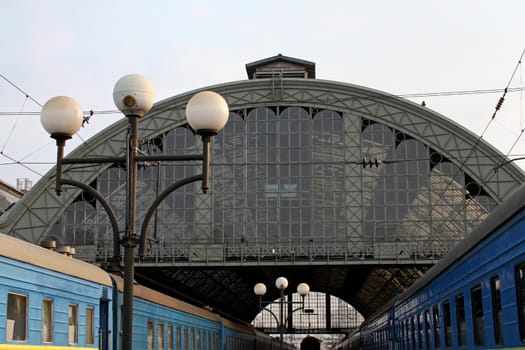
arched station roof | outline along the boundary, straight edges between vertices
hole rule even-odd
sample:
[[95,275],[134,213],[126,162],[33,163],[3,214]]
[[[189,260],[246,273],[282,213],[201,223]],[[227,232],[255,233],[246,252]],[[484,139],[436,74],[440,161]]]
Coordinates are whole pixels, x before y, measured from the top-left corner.
[[[223,133],[214,139],[211,195],[198,194],[196,187],[181,190],[159,215],[159,233],[151,243],[150,255],[136,266],[137,277],[161,289],[192,296],[202,302],[242,319],[251,320],[257,312],[257,301],[251,289],[260,277],[274,280],[278,274],[288,273],[291,284],[306,276],[312,290],[332,294],[352,304],[365,316],[376,310],[394,294],[404,289],[460,240],[525,179],[525,173],[512,164],[498,167],[508,159],[493,147],[455,122],[427,108],[390,94],[357,85],[316,79],[292,78],[277,74],[272,77],[227,83],[192,91],[158,102],[139,123],[141,145],[145,151],[160,152],[176,150],[197,154],[200,147],[186,127],[184,108],[190,97],[199,90],[213,90],[223,95],[230,106],[230,121]],[[100,232],[111,231],[102,211],[79,189],[69,188],[59,197],[54,193],[54,169],[47,174],[13,207],[0,218],[0,231],[37,244],[51,236],[77,247],[80,256],[85,247],[85,258],[102,263],[112,254],[109,234]],[[86,167],[65,166],[65,176],[106,191],[112,205],[123,210],[122,171],[118,166],[105,164]],[[87,141],[69,155],[76,158],[123,155],[127,121],[123,119]],[[180,171],[146,169],[139,190],[139,219],[142,204],[151,202],[154,195],[152,179],[159,179],[162,187],[179,175],[186,176],[193,170]],[[169,247],[168,233],[176,236],[179,248]]]

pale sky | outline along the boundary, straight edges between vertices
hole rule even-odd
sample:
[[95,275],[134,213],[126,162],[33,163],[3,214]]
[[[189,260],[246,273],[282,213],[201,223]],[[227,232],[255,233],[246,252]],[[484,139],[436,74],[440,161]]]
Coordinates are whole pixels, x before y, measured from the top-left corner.
[[[16,186],[16,178],[29,178],[35,184],[56,162],[55,145],[41,126],[39,118],[40,107],[32,99],[42,104],[55,95],[66,95],[75,98],[84,110],[114,110],[112,92],[115,82],[126,73],[138,73],[147,76],[156,88],[156,102],[199,87],[246,79],[245,64],[279,54],[316,62],[316,78],[360,85],[394,94],[409,94],[504,89],[517,66],[510,88],[523,88],[525,72],[518,62],[525,47],[525,0],[459,0],[362,1],[338,0],[306,1],[223,1],[37,0],[0,0],[0,45],[1,49],[0,74],[28,94],[30,99],[0,77],[0,178]],[[413,102],[425,101],[428,107],[446,116],[479,135],[489,123],[501,93],[412,97]],[[510,158],[525,156],[525,136],[518,138],[525,125],[525,92],[508,92],[502,107],[484,135],[485,139],[506,155],[517,140]],[[96,116],[66,145],[66,153],[123,116],[118,114]],[[31,171],[12,161],[26,162]]]

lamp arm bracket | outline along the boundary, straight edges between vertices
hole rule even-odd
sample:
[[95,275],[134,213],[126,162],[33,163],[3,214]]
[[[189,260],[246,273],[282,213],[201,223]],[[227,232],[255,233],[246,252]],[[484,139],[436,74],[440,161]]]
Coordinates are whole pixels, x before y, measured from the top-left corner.
[[279,329],[282,325],[280,325],[280,322],[276,314],[271,310],[267,308],[263,308],[259,311],[263,312],[261,311],[266,311],[270,313],[274,318],[278,326]]
[[115,259],[119,259],[120,257],[119,231],[118,224],[115,213],[109,204],[102,195],[102,194],[92,187],[84,183],[75,180],[69,179],[60,178],[60,183],[66,185],[70,185],[81,189],[90,194],[98,200],[105,210],[110,220],[113,231],[113,236],[114,250],[113,254]]
[[147,236],[147,229],[150,221],[153,215],[158,207],[167,196],[179,188],[187,184],[198,181],[203,179],[203,174],[199,174],[185,178],[176,182],[162,192],[155,200],[148,209],[144,217],[140,233],[139,251],[138,254],[139,258],[143,258],[145,255]]
[[285,320],[285,324],[288,324],[288,322],[292,314],[296,312],[304,309],[304,305],[302,306],[297,308],[293,310],[289,313],[288,314]]

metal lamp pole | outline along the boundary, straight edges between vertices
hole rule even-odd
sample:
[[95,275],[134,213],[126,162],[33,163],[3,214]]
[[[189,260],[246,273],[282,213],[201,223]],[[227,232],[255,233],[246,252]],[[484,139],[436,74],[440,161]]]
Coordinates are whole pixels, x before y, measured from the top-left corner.
[[[123,77],[116,83],[113,94],[115,104],[128,120],[128,126],[126,136],[126,157],[63,158],[65,142],[80,129],[83,123],[83,113],[77,102],[69,97],[61,96],[52,98],[42,107],[41,122],[44,127],[57,142],[56,186],[55,190],[58,196],[63,192],[63,185],[70,185],[81,188],[91,194],[102,204],[108,215],[114,232],[114,255],[116,260],[120,260],[120,244],[124,245],[124,270],[123,335],[122,350],[132,350],[133,312],[134,268],[136,245],[140,244],[140,255],[144,256],[146,237],[146,229],[152,214],[165,197],[178,188],[188,183],[201,180],[203,193],[207,192],[209,187],[208,182],[210,161],[211,137],[217,134],[227,123],[229,112],[227,102],[218,94],[211,91],[204,91],[196,94],[189,101],[186,108],[186,116],[188,123],[196,133],[202,137],[203,145],[203,154],[187,155],[175,155],[143,156],[138,154],[138,120],[152,108],[154,96],[153,86],[143,75],[131,74]],[[193,161],[202,160],[203,169],[202,174],[185,178],[175,183],[164,191],[153,203],[148,210],[141,231],[140,239],[135,230],[136,216],[137,175],[138,161]],[[95,189],[75,180],[63,178],[62,164],[102,164],[104,163],[125,164],[127,172],[126,212],[124,236],[121,240],[115,213],[104,197]]]
[[[297,287],[297,293],[302,297],[301,306],[290,313],[286,319],[284,317],[284,304],[287,303],[293,304],[294,302],[291,300],[287,302],[285,300],[285,296],[284,291],[288,286],[288,280],[284,277],[278,277],[275,282],[275,286],[279,291],[280,295],[279,300],[279,304],[280,314],[278,319],[273,311],[267,308],[266,309],[263,307],[275,303],[274,301],[264,302],[261,298],[266,294],[267,288],[263,283],[257,283],[254,288],[254,292],[259,298],[259,307],[260,311],[264,310],[268,311],[273,316],[277,323],[279,329],[280,335],[279,339],[280,341],[280,349],[283,350],[283,343],[284,329],[289,318],[291,313],[299,310],[304,309],[304,300],[305,296],[309,293],[310,289],[308,284],[304,283],[300,283]],[[263,303],[267,304],[263,306]]]

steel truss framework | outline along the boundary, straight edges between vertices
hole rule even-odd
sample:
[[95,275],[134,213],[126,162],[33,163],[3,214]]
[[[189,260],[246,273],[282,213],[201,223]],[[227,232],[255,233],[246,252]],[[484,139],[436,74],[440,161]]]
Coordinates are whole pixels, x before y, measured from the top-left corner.
[[[193,185],[174,196],[173,204],[160,209],[159,228],[149,230],[152,237],[146,258],[137,264],[137,278],[181,296],[197,295],[200,301],[249,322],[257,312],[257,302],[250,291],[263,274],[271,281],[279,274],[289,272],[291,283],[307,274],[312,290],[332,294],[352,304],[366,317],[397,292],[405,288],[454,245],[525,179],[524,173],[512,164],[493,170],[508,159],[469,131],[429,109],[389,94],[358,86],[314,79],[275,78],[233,82],[205,88],[219,92],[227,99],[231,112],[230,124],[213,145],[212,195],[198,194]],[[59,198],[54,194],[52,169],[40,182],[0,219],[0,231],[36,243],[52,236],[76,246],[79,257],[104,264],[113,256],[110,229],[103,212],[86,194],[69,187]],[[157,152],[197,147],[185,135],[184,106],[196,90],[157,103],[149,114],[139,121],[143,150]],[[108,165],[95,165],[88,167],[66,167],[64,176],[105,190],[117,212],[123,209],[122,170]],[[122,120],[97,135],[71,153],[72,158],[122,155],[126,123]],[[192,171],[192,166],[161,171],[154,166],[144,171],[140,201],[150,204],[155,194],[151,184],[162,175],[161,187]],[[282,123],[285,119],[290,129],[299,124],[312,138],[294,148],[286,143],[294,142]],[[85,231],[86,224],[93,228],[90,239],[70,240],[68,231]],[[282,172],[303,167],[297,178],[307,178],[306,184],[291,182],[292,176]],[[260,165],[277,166],[276,175],[267,169],[260,175]],[[250,137],[265,136],[265,140],[251,143]],[[274,205],[279,211],[274,218],[270,215]],[[175,217],[178,209],[190,216]],[[180,145],[175,141],[181,134],[185,144]],[[294,159],[295,155],[301,156],[306,148],[306,158]],[[288,206],[286,218],[280,208]],[[79,214],[91,210],[96,214]]]

